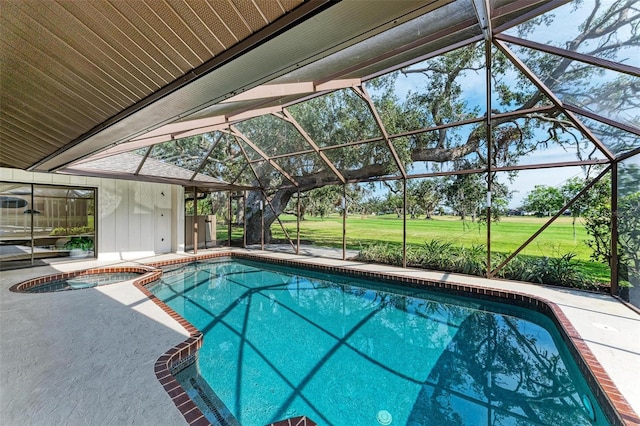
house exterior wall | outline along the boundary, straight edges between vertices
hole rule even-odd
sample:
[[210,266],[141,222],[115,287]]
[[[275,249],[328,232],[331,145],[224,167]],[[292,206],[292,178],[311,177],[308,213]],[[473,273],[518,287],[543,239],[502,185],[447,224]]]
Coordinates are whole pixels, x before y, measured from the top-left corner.
[[0,168],[0,181],[57,185],[92,187],[97,189],[96,216],[97,252],[99,260],[135,259],[161,253],[184,252],[184,191],[182,187],[174,185],[112,179],[29,172],[17,169]]

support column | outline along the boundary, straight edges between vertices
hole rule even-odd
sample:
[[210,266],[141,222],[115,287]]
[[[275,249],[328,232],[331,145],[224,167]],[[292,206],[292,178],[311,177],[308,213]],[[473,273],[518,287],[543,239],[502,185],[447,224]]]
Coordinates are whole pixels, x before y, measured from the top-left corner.
[[261,199],[259,202],[261,217],[261,250],[264,250],[264,201]]
[[492,123],[491,114],[492,106],[491,101],[492,87],[491,83],[492,63],[492,46],[491,42],[488,38],[485,42],[485,56],[486,64],[485,68],[486,74],[486,125],[487,157],[487,199],[486,203],[487,229],[487,260],[486,275],[488,279],[493,277],[491,265],[491,236],[492,202],[492,144],[493,140],[492,135]]
[[402,263],[403,269],[407,267],[406,235],[407,205],[407,179],[403,177],[403,238],[402,247],[403,259]]
[[618,162],[613,162],[611,168],[611,238],[611,258],[610,262],[611,276],[611,295],[616,296],[618,293],[619,269],[618,244]]
[[228,221],[227,225],[228,227],[228,231],[227,246],[231,248],[231,244],[232,222],[232,192],[228,190]]
[[[30,225],[31,253],[30,262],[31,266],[34,266],[34,245],[35,241],[34,236],[34,213],[35,209],[34,198],[34,194],[35,188],[33,184],[31,184],[30,211],[29,216],[30,214]],[[65,210],[67,210],[67,206],[65,204]],[[68,230],[68,223],[67,228]]]
[[298,189],[297,194],[297,215],[296,213],[297,221],[297,232],[296,251],[296,255],[299,255],[300,251],[300,210],[301,212],[300,205],[300,192]]
[[343,239],[342,256],[342,260],[346,260],[346,224],[347,210],[346,205],[347,207],[346,200],[346,184],[343,184],[343,189],[342,202],[341,206],[342,208],[343,220],[342,235]]
[[246,207],[247,191],[243,191],[243,207],[242,211],[243,217],[242,215],[243,225],[243,243],[242,247],[246,249]]
[[193,211],[193,239],[194,249],[193,247],[194,254],[197,254],[198,242],[198,233],[197,210],[197,189],[194,185],[193,190],[193,204],[194,202]]

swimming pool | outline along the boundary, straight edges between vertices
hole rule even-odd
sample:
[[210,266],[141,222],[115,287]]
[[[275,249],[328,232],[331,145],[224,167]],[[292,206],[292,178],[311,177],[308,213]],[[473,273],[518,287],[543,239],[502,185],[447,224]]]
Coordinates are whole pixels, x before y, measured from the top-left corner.
[[205,334],[198,361],[202,377],[237,420],[244,425],[262,425],[286,418],[305,414],[320,424],[348,425],[381,424],[572,424],[608,424],[551,320],[538,312],[505,305],[346,277],[241,260],[228,260],[185,265],[165,272],[162,281],[149,290]]

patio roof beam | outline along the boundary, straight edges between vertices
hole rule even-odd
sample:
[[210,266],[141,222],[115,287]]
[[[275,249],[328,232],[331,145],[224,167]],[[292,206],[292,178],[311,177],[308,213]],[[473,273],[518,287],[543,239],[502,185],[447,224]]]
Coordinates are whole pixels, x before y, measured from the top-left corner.
[[312,81],[306,82],[272,84],[264,84],[235,95],[222,101],[221,104],[253,100],[279,98],[283,98],[294,95],[299,95],[307,93],[313,93],[331,91],[355,86],[361,84],[360,78],[353,78],[351,79],[337,79],[316,84]]
[[247,163],[246,163],[235,176],[231,179],[230,183],[233,184],[239,179],[247,168],[247,167],[251,166]]
[[164,137],[171,136],[172,138],[186,132],[201,128],[209,127],[215,125],[227,125],[227,120],[225,116],[214,116],[212,117],[203,118],[166,124],[144,134],[131,139],[129,141],[137,141],[144,140],[155,137]]
[[[459,23],[423,37],[414,40],[408,43],[386,52],[338,71],[326,77],[323,81],[330,81],[355,72],[370,66],[424,45],[450,36],[455,33],[468,30],[468,28],[473,26],[477,23],[476,19],[471,18]],[[384,73],[392,71],[391,68]],[[412,63],[416,63],[416,60],[412,60]]]
[[[287,158],[303,155],[310,154],[317,152],[313,149],[307,149],[305,150],[297,151],[289,153],[270,156],[272,160]],[[254,163],[265,161],[261,159],[256,159],[258,160],[252,160],[249,162]]]
[[588,128],[569,111],[565,109],[562,102],[546,85],[543,81],[539,78],[507,47],[503,41],[494,38],[493,42],[512,63],[546,96],[565,114],[576,127],[580,131],[610,160],[614,160],[614,156],[610,151]]
[[513,117],[518,117],[525,116],[529,114],[534,114],[557,111],[558,107],[555,105],[547,105],[543,106],[523,109],[519,109],[502,113],[491,114],[491,119],[497,119]]
[[231,134],[238,137],[248,145],[267,161],[277,170],[288,180],[296,187],[300,186],[299,185],[294,178],[289,175],[284,169],[274,161],[256,145],[234,126],[228,126]]
[[639,147],[621,155],[616,159],[618,163],[625,160],[636,155],[640,154],[640,147]]
[[[163,136],[156,135],[148,137],[148,144],[155,144],[168,141],[167,136],[171,136],[181,138],[210,132],[223,130],[229,126],[225,116],[217,116],[204,119],[193,120],[197,126],[190,130],[187,130],[189,122],[173,123],[177,126],[173,128],[167,128],[166,131],[172,130],[175,133],[167,133]],[[483,121],[484,118],[464,120],[463,121],[425,128],[397,134],[389,135],[390,139],[417,134],[425,132],[439,130],[444,128],[464,125]],[[513,111],[493,115],[492,118],[499,118],[553,110],[558,107],[553,105]],[[86,159],[82,162],[104,156],[107,152],[109,155],[121,152],[128,151],[125,143],[109,149]],[[384,140],[384,137],[379,137],[327,147],[319,147],[319,151],[353,145]],[[136,142],[137,147],[143,147],[148,135],[144,136],[127,143]],[[265,113],[276,114],[287,107],[276,107],[274,112],[268,109],[261,111]],[[308,153],[306,151],[301,151],[292,154]]]
[[262,192],[264,197],[264,187],[261,182],[259,177],[253,166],[252,162],[250,161],[247,153],[246,150],[242,144],[238,143],[238,147],[239,146],[244,157],[247,163],[247,166],[249,166]]
[[394,139],[402,137],[411,136],[418,134],[445,129],[447,128],[461,126],[471,124],[484,122],[487,119],[483,117],[474,118],[465,120],[458,122],[447,123],[439,125],[409,131],[391,135],[388,137],[393,140]]
[[235,112],[226,116],[226,121],[229,123],[243,121],[252,118],[264,115],[272,114],[276,112],[282,112],[282,106],[275,106],[260,108],[254,108],[246,109],[241,111]]
[[492,31],[492,25],[491,21],[490,8],[487,0],[471,0],[481,29],[483,34],[486,41],[491,41],[493,36]]
[[221,131],[218,135],[217,139],[215,139],[211,146],[190,179],[192,182],[195,178],[200,172],[206,163],[210,155],[213,151],[213,150],[220,141],[222,138],[223,134]]
[[303,102],[339,89],[352,87],[360,83],[361,79],[335,79],[337,80],[324,81],[317,83],[313,83],[314,90],[307,96],[297,99],[293,102],[276,106],[262,107],[265,105],[272,104],[279,99],[283,99],[288,96],[282,96],[274,98],[259,98],[255,100],[258,102],[248,107],[245,107],[226,116],[227,122],[239,121],[258,116],[280,112],[286,107],[294,104]]
[[[536,17],[570,2],[572,0],[552,0],[543,4],[539,7],[521,15],[514,19],[504,23],[494,29],[494,34],[500,33]],[[532,1],[528,0],[522,0],[509,4],[494,10],[494,16],[499,16],[508,14],[524,8],[530,7]]]
[[351,88],[357,95],[365,101],[377,124],[383,136],[388,148],[391,153],[398,168],[403,178],[406,179],[406,173],[404,166],[391,141],[383,123],[380,117],[376,107],[364,86]]
[[272,84],[263,84],[234,95],[222,101],[221,104],[245,101],[288,96],[314,92],[314,86],[312,82],[300,82],[298,83]]
[[84,157],[65,166],[66,167],[71,167],[75,165],[94,161],[95,160],[125,152],[131,151],[144,148],[164,142],[166,142],[166,138],[158,137],[143,141],[138,141],[122,143]]
[[150,154],[152,150],[155,145],[152,145],[147,148],[147,149],[135,172],[134,171],[134,175],[139,175],[140,172],[145,162]]
[[87,176],[114,179],[125,180],[160,183],[178,185],[186,187],[192,187],[195,185],[199,188],[210,188],[214,190],[238,190],[253,189],[252,187],[239,185],[235,185],[222,181],[217,182],[195,181],[171,177],[167,177],[147,175],[135,175],[126,173],[101,170],[92,170],[68,168],[64,168],[57,172],[64,175]]
[[599,67],[627,74],[636,77],[640,77],[640,68],[612,61],[591,56],[553,46],[539,43],[504,34],[497,34],[495,38],[505,42],[512,43],[524,47],[533,49],[547,53],[578,61]]
[[320,157],[325,163],[339,179],[341,183],[345,184],[345,179],[342,174],[329,159],[324,152],[321,151],[317,145],[308,134],[289,112],[289,111],[283,108],[283,115],[273,114],[277,117],[286,121],[293,125],[300,134],[311,147]]
[[564,108],[574,113],[580,114],[592,119],[628,132],[636,135],[640,137],[640,130],[639,128],[615,121],[592,112],[573,105],[565,103]]
[[609,159],[593,159],[589,160],[582,160],[559,162],[540,164],[530,164],[509,166],[497,167],[492,167],[492,171],[497,172],[528,170],[536,170],[552,168],[571,167],[595,165],[601,165],[610,163]]
[[419,56],[410,60],[401,63],[377,72],[368,75],[362,78],[362,81],[365,82],[400,69],[405,68],[414,64],[419,63],[450,52],[460,48],[483,40],[483,35],[478,35],[433,51],[427,54]]

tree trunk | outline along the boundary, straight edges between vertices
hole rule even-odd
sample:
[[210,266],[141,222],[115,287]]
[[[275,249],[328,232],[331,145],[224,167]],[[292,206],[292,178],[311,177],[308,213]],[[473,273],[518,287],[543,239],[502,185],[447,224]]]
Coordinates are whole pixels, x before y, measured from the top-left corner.
[[261,228],[262,224],[260,208],[260,200],[264,200],[264,242],[269,243],[272,237],[271,230],[271,226],[285,209],[288,202],[296,192],[289,189],[280,189],[275,194],[269,203],[264,199],[261,191],[248,191],[246,205],[247,210],[245,219],[246,223],[246,238],[247,244],[259,244],[261,241]]

